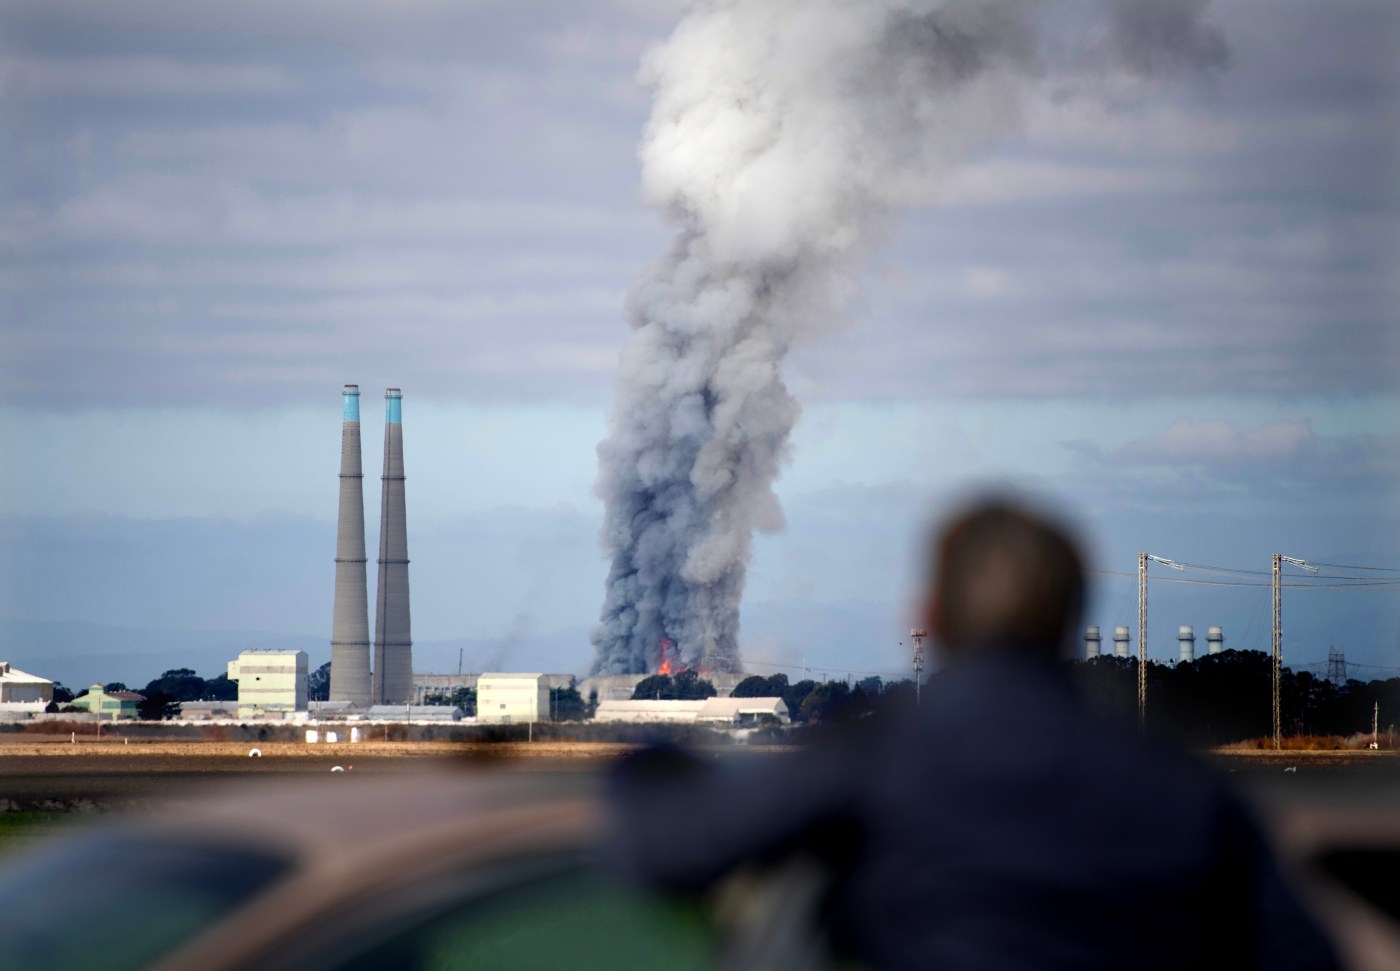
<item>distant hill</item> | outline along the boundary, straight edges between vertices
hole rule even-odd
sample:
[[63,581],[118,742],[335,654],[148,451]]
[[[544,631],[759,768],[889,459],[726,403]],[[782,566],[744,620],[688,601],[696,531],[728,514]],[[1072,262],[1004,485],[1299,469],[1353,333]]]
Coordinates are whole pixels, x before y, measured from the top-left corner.
[[146,684],[168,669],[186,667],[207,678],[225,672],[227,662],[243,650],[254,648],[279,648],[307,650],[313,668],[329,659],[329,643],[323,638],[263,631],[218,631],[135,629],[80,622],[0,619],[0,660],[8,660],[16,667],[74,688],[119,680],[133,687]]

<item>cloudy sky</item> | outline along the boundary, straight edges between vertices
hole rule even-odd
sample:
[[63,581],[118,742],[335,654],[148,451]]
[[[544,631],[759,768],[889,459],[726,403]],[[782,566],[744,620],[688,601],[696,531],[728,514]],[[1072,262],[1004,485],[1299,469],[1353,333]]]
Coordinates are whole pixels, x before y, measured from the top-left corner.
[[[173,3],[157,0],[0,0],[0,632],[9,658],[69,680],[147,679],[184,651],[205,674],[236,644],[292,643],[328,659],[341,383],[365,388],[366,495],[373,532],[382,387],[403,387],[417,669],[496,667],[585,670],[603,589],[594,447],[605,431],[629,283],[666,243],[667,226],[639,201],[636,149],[650,105],[634,79],[642,52],[672,29],[683,8],[654,0]],[[904,215],[837,333],[791,358],[786,378],[805,409],[780,488],[789,526],[758,541],[744,613],[744,649],[755,670],[901,671],[922,526],[973,484],[1007,481],[1057,501],[1082,528],[1099,568],[1132,571],[1139,550],[1193,563],[1266,570],[1272,552],[1349,565],[1400,567],[1400,8],[1385,3],[1234,0],[1211,7],[1230,49],[1224,69],[1112,109],[1048,90],[1028,101],[1017,132],[954,173],[935,205]],[[1341,646],[1363,676],[1400,673],[1400,592],[1289,591],[1285,657],[1309,665]],[[1150,653],[1174,656],[1177,624],[1223,624],[1232,647],[1267,643],[1266,589],[1154,585]],[[1133,581],[1101,577],[1089,621],[1136,624]]]

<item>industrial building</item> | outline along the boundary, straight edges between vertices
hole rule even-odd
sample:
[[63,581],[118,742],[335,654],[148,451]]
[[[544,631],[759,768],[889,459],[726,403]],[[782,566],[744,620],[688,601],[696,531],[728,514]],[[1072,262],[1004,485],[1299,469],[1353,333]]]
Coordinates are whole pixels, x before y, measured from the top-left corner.
[[784,724],[790,721],[788,708],[780,697],[742,698],[714,698],[700,700],[612,700],[600,702],[594,716],[596,722],[695,724],[713,727],[752,727],[770,719]]
[[242,652],[236,660],[229,662],[227,676],[239,684],[238,714],[241,719],[273,716],[287,717],[290,713],[308,711],[307,681],[308,675],[308,655],[302,650],[254,649]]
[[180,719],[187,721],[230,720],[238,718],[238,702],[235,698],[231,700],[193,701],[180,703]]
[[138,693],[126,690],[105,691],[101,684],[92,684],[84,695],[75,698],[69,703],[70,707],[79,708],[103,718],[139,718],[139,705],[146,700],[144,696]]
[[[458,689],[476,690],[481,675],[476,673],[439,674],[435,673],[415,673],[413,677],[413,705],[425,704],[429,696],[441,696],[450,695]],[[552,690],[559,690],[567,688],[575,684],[577,678],[571,674],[543,674],[547,687]]]
[[546,675],[538,673],[483,673],[477,679],[477,722],[484,724],[519,724],[551,720],[550,703],[550,688]]
[[446,705],[376,705],[369,708],[363,715],[364,721],[387,722],[456,722],[463,718],[463,711],[456,706]]
[[53,700],[53,682],[43,678],[13,668],[9,662],[0,662],[0,711],[15,713],[40,713]]
[[586,700],[596,699],[600,703],[606,701],[623,701],[631,699],[637,685],[649,675],[641,674],[631,674],[627,675],[593,675],[582,680],[577,687],[581,695]]
[[[1193,626],[1181,625],[1178,632],[1178,657],[1180,663],[1190,663],[1196,659],[1195,647],[1196,639]],[[1084,638],[1086,660],[1101,656],[1102,639],[1101,629],[1097,626],[1090,626],[1085,629]],[[1131,632],[1127,626],[1116,626],[1113,633],[1114,656],[1125,658],[1130,657]],[[1223,652],[1225,639],[1222,626],[1210,626],[1207,631],[1207,655],[1214,655]]]

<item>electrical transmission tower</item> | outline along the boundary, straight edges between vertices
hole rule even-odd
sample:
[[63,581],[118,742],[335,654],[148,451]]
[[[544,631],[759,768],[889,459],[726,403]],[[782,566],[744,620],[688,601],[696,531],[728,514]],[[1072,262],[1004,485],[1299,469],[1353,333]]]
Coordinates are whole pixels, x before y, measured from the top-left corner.
[[1150,554],[1140,552],[1138,570],[1139,589],[1138,646],[1138,709],[1140,730],[1145,727],[1147,653],[1147,566]]
[[914,643],[913,662],[914,679],[916,692],[916,706],[921,703],[921,690],[922,674],[925,663],[923,640],[927,635],[927,630],[920,628],[910,630],[910,636]]
[[1327,680],[1336,686],[1344,686],[1347,682],[1347,665],[1344,650],[1329,647],[1327,676]]
[[1318,568],[1308,565],[1304,559],[1272,554],[1272,655],[1271,659],[1272,679],[1272,730],[1275,751],[1281,749],[1281,659],[1282,647],[1281,608],[1282,564],[1287,563],[1300,568],[1312,574],[1318,574]]

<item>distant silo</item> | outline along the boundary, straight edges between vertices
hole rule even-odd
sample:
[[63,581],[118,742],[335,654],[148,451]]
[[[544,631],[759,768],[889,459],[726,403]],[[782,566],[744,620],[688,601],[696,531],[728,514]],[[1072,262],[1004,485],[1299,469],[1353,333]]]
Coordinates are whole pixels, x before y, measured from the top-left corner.
[[381,524],[376,615],[375,660],[373,676],[375,704],[408,704],[413,699],[410,606],[406,529],[406,510],[402,431],[401,389],[386,389],[386,415],[381,503]]
[[1085,657],[1091,659],[1100,656],[1102,639],[1099,626],[1087,626],[1084,636],[1085,644]]
[[1117,626],[1114,630],[1114,654],[1118,657],[1130,657],[1130,649],[1129,645],[1131,639],[1128,626]]
[[370,644],[368,620],[366,553],[362,479],[361,441],[358,386],[351,384],[343,388],[342,447],[339,478],[339,501],[331,653],[330,701],[349,701],[357,706],[366,707],[371,703]]
[[1195,637],[1193,627],[1188,625],[1181,625],[1179,629],[1178,637],[1181,662],[1188,663],[1194,661],[1194,651]]
[[1221,653],[1224,649],[1224,639],[1223,628],[1218,626],[1213,626],[1208,628],[1207,636],[1208,654],[1212,655]]

